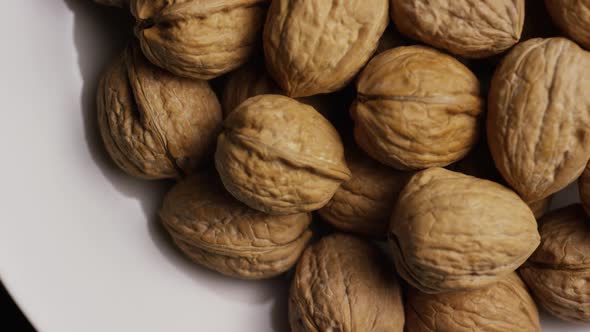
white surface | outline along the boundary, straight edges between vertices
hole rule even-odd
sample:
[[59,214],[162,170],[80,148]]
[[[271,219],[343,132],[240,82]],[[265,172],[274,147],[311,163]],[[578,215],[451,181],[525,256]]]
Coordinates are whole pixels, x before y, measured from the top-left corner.
[[[2,101],[0,128],[1,173],[0,277],[21,308],[40,332],[194,331],[243,332],[287,331],[286,281],[247,282],[229,279],[190,264],[173,249],[155,221],[155,213],[167,184],[148,183],[132,179],[114,168],[101,147],[96,130],[94,96],[99,74],[124,43],[119,32],[120,19],[113,21],[113,11],[100,9],[88,0],[23,0],[4,2],[0,33],[2,44],[0,55],[0,90]],[[544,319],[544,331],[590,331],[587,327],[562,323],[554,319]]]

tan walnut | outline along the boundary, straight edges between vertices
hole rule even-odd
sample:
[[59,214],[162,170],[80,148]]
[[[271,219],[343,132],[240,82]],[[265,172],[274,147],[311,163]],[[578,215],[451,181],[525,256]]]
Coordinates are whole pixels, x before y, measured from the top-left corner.
[[517,269],[533,253],[540,241],[536,220],[532,212],[516,193],[494,182],[480,179],[440,168],[432,168],[420,172],[413,176],[401,193],[390,223],[389,243],[392,247],[397,271],[409,284],[426,293],[438,293],[476,289],[496,282]]
[[585,211],[590,215],[590,163],[586,165],[586,166],[582,174],[578,180],[578,186],[580,199]]
[[444,49],[454,54],[470,58],[482,58],[503,52],[518,42],[523,29],[525,14],[525,0],[520,0],[391,0],[391,9],[392,19],[402,34],[438,48]]
[[313,332],[330,331],[353,332],[357,331],[370,332],[402,332],[404,324],[404,313],[399,283],[395,280],[394,272],[389,270],[384,262],[388,260],[373,244],[348,235],[336,234],[323,238],[317,243],[307,248],[298,263],[289,298],[289,321],[293,332]]
[[487,133],[489,146],[496,165],[505,180],[528,202],[542,199],[560,190],[572,182],[581,174],[590,156],[590,94],[586,92],[590,83],[590,53],[584,51],[574,43],[564,38],[551,38],[547,39],[532,39],[516,46],[508,55],[497,69],[492,80],[488,103]]
[[123,8],[127,6],[128,6],[128,0],[96,0],[94,1],[100,4],[111,6]]
[[548,11],[553,20],[559,28],[585,48],[590,49],[590,0],[545,0]]
[[245,63],[256,51],[269,0],[211,0],[207,1],[193,0],[130,0],[131,11],[136,20],[136,33],[144,53],[151,62],[180,76],[202,79],[210,79],[230,71]]
[[136,47],[130,47],[111,65],[100,81],[97,96],[98,122],[101,134],[107,150],[118,166],[131,175],[145,179],[175,178],[191,172],[212,155],[216,137],[221,128],[222,114],[217,98],[207,82],[177,77],[150,64]]
[[548,311],[556,316],[566,320],[590,323],[590,240],[590,220],[579,203],[548,213],[540,222],[541,243],[539,247],[520,270],[521,275],[540,304]]
[[227,190],[241,201],[253,208],[271,214],[286,214],[316,210],[327,204],[343,181],[350,179],[350,172],[345,161],[342,143],[337,132],[327,120],[311,107],[288,97],[277,95],[260,95],[249,99],[244,102],[225,119],[223,132],[219,135],[215,159],[216,167]]
[[541,332],[538,310],[524,283],[516,273],[512,273],[492,284],[480,289],[460,292],[437,294],[427,294],[410,287],[405,297],[406,303],[406,332],[429,332],[433,331],[464,332],[478,331],[483,332],[505,332],[509,331],[530,332]]
[[203,172],[182,180],[167,194],[160,212],[161,220],[177,247],[192,260],[201,265],[229,276],[246,279],[256,279],[269,278],[280,274],[291,268],[299,258],[311,236],[311,232],[308,228],[311,220],[310,214],[302,213],[283,216],[271,216],[249,208],[233,198],[224,188],[214,172]]
[[354,136],[359,146],[375,159],[387,165],[403,170],[414,170],[437,166],[446,166],[464,157],[478,141],[480,116],[483,106],[478,79],[469,69],[452,57],[430,48],[419,46],[397,47],[382,53],[371,60],[360,75],[357,84],[357,98],[351,108],[351,114],[355,123]]
[[318,211],[323,220],[341,230],[378,238],[386,238],[391,215],[399,194],[411,176],[411,173],[403,172],[384,166],[365,155],[355,148],[346,150],[346,160],[352,174],[352,178],[342,184],[328,204]]
[[271,75],[288,96],[301,97],[336,91],[344,87],[365,64],[376,49],[380,37],[388,23],[388,0],[350,0],[344,1],[322,0],[272,0],[264,29],[263,44],[268,68]]

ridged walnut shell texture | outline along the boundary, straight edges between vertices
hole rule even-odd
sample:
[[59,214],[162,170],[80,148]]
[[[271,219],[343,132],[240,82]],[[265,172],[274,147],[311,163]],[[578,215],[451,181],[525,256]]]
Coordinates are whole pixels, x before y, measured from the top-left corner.
[[336,91],[345,86],[365,64],[376,49],[379,39],[389,22],[388,11],[388,0],[349,0],[345,1],[329,0],[273,0],[269,9],[264,30],[263,42],[267,66],[271,75],[288,96],[301,97]]
[[316,210],[327,204],[343,181],[350,179],[350,171],[346,165],[342,143],[338,134],[329,122],[311,107],[284,96],[276,95],[262,95],[248,99],[229,115],[224,122],[224,129],[219,136],[215,158],[216,167],[227,190],[241,201],[253,208],[271,214],[286,214]]
[[590,0],[545,0],[548,11],[554,22],[558,27],[574,40],[587,49],[590,49]]
[[544,217],[540,223],[541,245],[520,270],[521,275],[537,300],[545,309],[556,316],[566,320],[590,323],[590,221],[583,209],[578,203],[552,212]]
[[177,77],[154,66],[145,60],[137,48],[131,47],[111,65],[100,81],[97,96],[98,122],[101,134],[107,150],[118,166],[131,175],[145,179],[175,178],[191,172],[212,155],[216,137],[221,128],[222,114],[217,98],[207,82]]
[[548,39],[532,39],[516,46],[504,59],[494,74],[488,101],[487,133],[489,146],[496,165],[505,180],[528,202],[542,199],[560,190],[572,182],[581,174],[590,156],[590,95],[587,90],[590,85],[590,53],[584,51],[574,43],[564,38],[552,38]]
[[178,183],[166,196],[160,212],[161,221],[181,251],[194,261],[206,267],[229,276],[246,279],[259,279],[273,277],[290,269],[297,261],[311,236],[308,227],[312,218],[308,213],[302,213],[284,216],[271,216],[249,208],[233,198],[224,188],[214,172],[205,172],[190,177]]
[[367,332],[402,332],[404,324],[404,313],[399,283],[395,280],[394,272],[389,270],[384,263],[388,260],[375,246],[370,243],[348,235],[336,234],[324,238],[306,250],[298,263],[289,298],[289,318],[292,332],[316,332],[329,331],[352,332],[360,331]]
[[578,180],[578,186],[580,199],[585,211],[590,215],[590,162],[585,168],[582,174]]
[[541,332],[538,312],[535,304],[524,283],[516,273],[512,273],[492,285],[479,289],[470,291],[439,294],[426,294],[410,287],[406,297],[406,332],[474,332],[506,332],[510,331],[529,332]]
[[131,12],[137,21],[136,33],[144,53],[151,62],[180,76],[202,79],[211,79],[234,69],[245,63],[255,52],[258,45],[269,0],[130,0]]
[[533,253],[540,241],[536,220],[528,206],[512,191],[494,182],[479,179],[440,168],[432,168],[415,174],[401,193],[390,224],[389,242],[393,250],[397,270],[408,283],[425,293],[437,293],[477,289],[498,281],[517,269]]
[[391,12],[393,21],[402,34],[438,48],[444,49],[454,54],[470,58],[482,58],[503,52],[519,41],[523,28],[525,13],[525,0],[520,0],[391,0]]
[[402,172],[385,166],[375,161],[356,149],[348,149],[346,153],[346,160],[352,174],[352,178],[342,184],[328,204],[318,211],[323,220],[341,230],[378,238],[386,238],[389,226],[389,220],[399,194],[411,176],[411,173]]
[[357,84],[358,96],[351,109],[351,114],[355,124],[354,135],[359,146],[375,159],[387,165],[403,170],[415,170],[438,166],[446,166],[464,157],[478,141],[480,116],[483,108],[478,79],[469,69],[452,57],[427,47],[417,46],[396,48],[382,53],[372,59],[360,75]]

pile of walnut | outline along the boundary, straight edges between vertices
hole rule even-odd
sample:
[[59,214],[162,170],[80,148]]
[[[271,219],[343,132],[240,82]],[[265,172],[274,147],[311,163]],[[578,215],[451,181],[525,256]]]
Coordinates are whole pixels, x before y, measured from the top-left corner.
[[[296,265],[290,293],[289,312],[292,331],[509,331],[540,331],[536,302],[558,318],[590,323],[590,167],[590,64],[590,18],[590,0],[546,0],[527,3],[523,0],[202,0],[96,0],[103,3],[128,8],[135,20],[135,39],[103,75],[97,97],[100,129],[106,148],[117,165],[131,175],[147,179],[178,178],[178,184],[167,194],[159,215],[177,248],[197,263],[234,278],[261,279],[283,274]],[[551,196],[578,179],[582,202],[545,214]],[[387,239],[390,255],[385,255],[374,242]],[[316,226],[323,221],[330,225],[321,237]],[[551,18],[559,30],[546,29]],[[312,221],[314,210],[322,221]]]

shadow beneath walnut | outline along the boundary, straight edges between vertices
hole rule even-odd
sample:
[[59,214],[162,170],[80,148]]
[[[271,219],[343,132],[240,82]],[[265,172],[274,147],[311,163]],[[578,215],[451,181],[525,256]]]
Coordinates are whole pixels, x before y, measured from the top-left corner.
[[101,171],[103,176],[119,192],[138,201],[147,220],[148,231],[152,241],[170,265],[161,267],[179,269],[197,283],[212,288],[217,296],[249,304],[272,304],[271,325],[276,332],[289,331],[286,316],[288,280],[284,277],[263,281],[244,281],[223,276],[194,264],[175,249],[170,238],[158,221],[157,212],[166,191],[173,185],[173,181],[147,181],[134,178],[126,174],[116,167],[104,149],[98,128],[96,112],[96,92],[101,74],[115,57],[121,52],[132,37],[132,20],[126,11],[98,5],[89,0],[65,0],[66,4],[75,15],[73,39],[78,55],[77,61],[83,82],[83,88],[81,96],[81,108],[85,131],[85,143],[94,161]]

